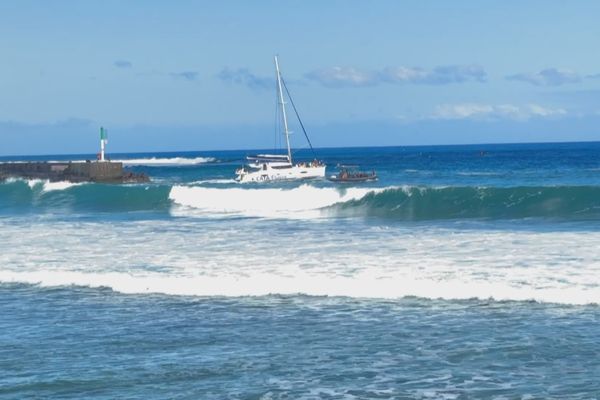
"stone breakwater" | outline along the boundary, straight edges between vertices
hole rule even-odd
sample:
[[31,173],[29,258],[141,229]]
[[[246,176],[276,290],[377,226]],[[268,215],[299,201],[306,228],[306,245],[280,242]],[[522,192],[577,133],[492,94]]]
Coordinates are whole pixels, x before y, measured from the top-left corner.
[[151,179],[145,174],[141,173],[135,173],[124,170],[122,162],[95,162],[87,161],[85,162],[29,162],[7,163],[0,163],[0,180],[4,180],[8,178],[41,179],[52,181],[87,182],[122,183],[128,183],[147,182]]

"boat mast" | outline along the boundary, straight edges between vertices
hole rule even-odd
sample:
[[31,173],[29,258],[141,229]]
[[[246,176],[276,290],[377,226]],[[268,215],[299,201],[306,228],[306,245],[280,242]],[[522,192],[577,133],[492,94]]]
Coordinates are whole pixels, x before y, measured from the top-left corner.
[[276,55],[274,58],[275,62],[277,77],[277,83],[279,95],[279,98],[282,110],[282,116],[284,125],[284,129],[286,140],[288,155],[288,159],[291,165],[292,162],[291,147],[290,148],[289,133],[287,119],[284,99],[280,73],[278,61],[278,57]]

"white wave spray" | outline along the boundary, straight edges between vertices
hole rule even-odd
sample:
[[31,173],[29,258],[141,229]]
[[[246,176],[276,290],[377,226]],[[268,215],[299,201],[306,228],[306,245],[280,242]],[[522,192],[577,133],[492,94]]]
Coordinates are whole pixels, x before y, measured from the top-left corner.
[[95,288],[106,287],[121,293],[132,294],[157,293],[171,295],[210,296],[238,297],[244,296],[287,295],[334,296],[371,299],[396,299],[410,296],[429,299],[458,300],[475,299],[490,299],[498,301],[535,301],[549,303],[579,305],[600,304],[600,288],[535,288],[509,285],[504,282],[478,282],[455,279],[446,281],[387,276],[383,277],[368,273],[361,273],[351,277],[313,275],[306,273],[299,273],[293,276],[283,276],[275,274],[254,274],[250,276],[202,276],[188,277],[154,274],[137,276],[125,273],[112,272],[104,273],[87,273],[76,271],[50,271],[20,272],[0,270],[0,282],[33,284],[44,287],[67,286],[78,286]]
[[[408,296],[436,299],[486,299],[574,304],[600,304],[600,251],[597,245],[600,232],[546,232],[487,230],[480,229],[459,231],[438,228],[388,227],[358,224],[350,221],[342,225],[307,221],[271,220],[238,220],[233,223],[217,221],[199,223],[191,218],[177,221],[149,221],[112,223],[108,232],[103,223],[81,223],[49,221],[22,224],[17,221],[0,220],[0,282],[18,282],[48,286],[70,286],[106,287],[124,293],[161,293],[174,295],[221,296],[260,296],[270,294],[298,294],[392,299]],[[99,240],[98,232],[105,232]]]
[[151,158],[130,159],[114,160],[116,162],[121,162],[125,165],[138,166],[176,166],[197,165],[216,161],[216,159],[212,157],[202,157],[186,158],[182,157],[164,158],[159,158],[153,157]]
[[32,191],[37,191],[39,188],[39,192],[44,193],[54,191],[59,191],[68,189],[72,187],[82,185],[87,183],[83,182],[56,181],[52,181],[45,179],[35,179],[13,178],[9,178],[5,183],[12,183],[21,181],[26,183]]
[[292,189],[272,188],[249,189],[241,188],[216,188],[181,186],[174,186],[171,190],[169,197],[174,203],[208,214],[225,214],[258,217],[269,217],[318,216],[320,209],[339,203],[362,198],[369,192],[382,190],[383,189],[355,188],[350,188],[339,190],[335,188],[319,188],[306,184]]

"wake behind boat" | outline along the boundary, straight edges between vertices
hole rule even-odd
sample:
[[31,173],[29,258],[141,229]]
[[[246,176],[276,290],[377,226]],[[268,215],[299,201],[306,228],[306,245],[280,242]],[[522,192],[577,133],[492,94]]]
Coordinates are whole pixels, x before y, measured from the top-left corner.
[[[262,154],[246,157],[249,163],[236,171],[236,180],[239,182],[263,182],[283,180],[296,180],[301,179],[324,178],[326,167],[324,163],[316,159],[310,162],[302,162],[294,164],[292,154],[289,137],[290,133],[288,126],[283,90],[285,84],[281,76],[277,57],[275,57],[276,77],[278,99],[278,103],[282,118],[284,135],[286,140],[287,154]],[[311,149],[312,151],[312,146],[292,99],[286,85],[285,87],[286,92],[290,100]]]

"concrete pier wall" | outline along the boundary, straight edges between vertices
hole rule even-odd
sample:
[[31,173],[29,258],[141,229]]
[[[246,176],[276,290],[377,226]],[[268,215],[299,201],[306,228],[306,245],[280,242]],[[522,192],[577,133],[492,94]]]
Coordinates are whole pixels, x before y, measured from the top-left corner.
[[103,182],[118,181],[123,178],[123,165],[119,162],[88,162],[84,163],[70,163],[65,171],[66,174],[75,176],[87,179],[87,180]]
[[147,176],[143,174],[124,173],[123,168],[123,164],[119,162],[60,162],[56,163],[40,162],[25,162],[21,163],[0,163],[0,179],[5,179],[11,177],[19,177],[29,179],[45,179],[53,181],[59,181],[63,180],[75,182],[109,182],[113,183],[132,182],[145,182],[149,180]]

